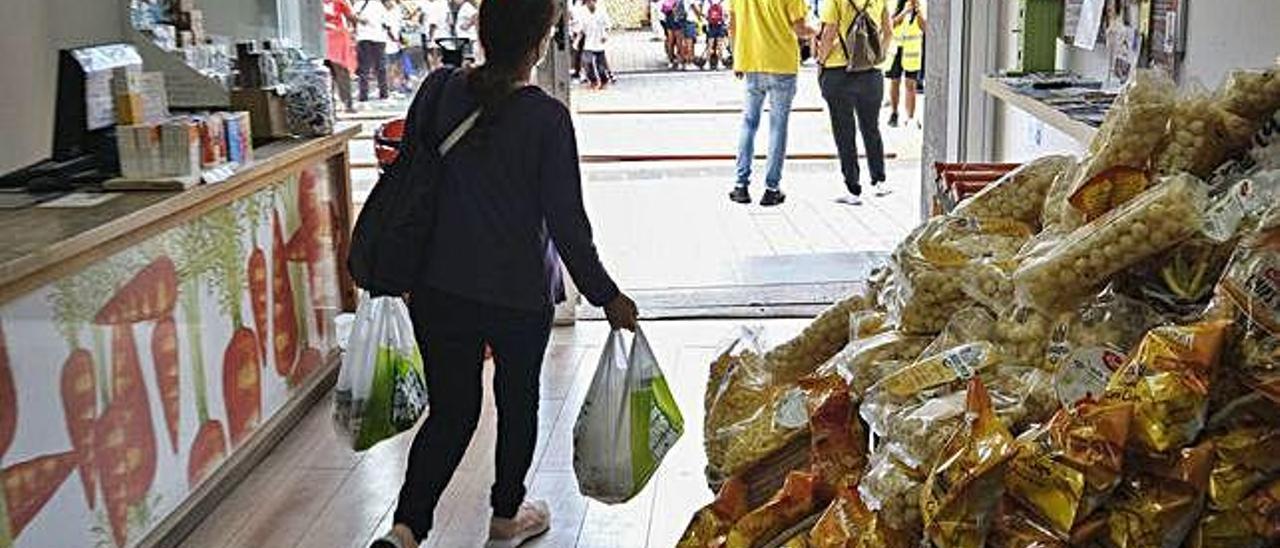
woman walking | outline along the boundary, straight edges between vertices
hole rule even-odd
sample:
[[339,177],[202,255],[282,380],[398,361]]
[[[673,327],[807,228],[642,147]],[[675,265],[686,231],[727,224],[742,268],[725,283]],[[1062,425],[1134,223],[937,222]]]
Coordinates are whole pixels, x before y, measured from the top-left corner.
[[856,18],[863,15],[874,22],[882,50],[888,45],[893,35],[885,0],[824,0],[821,17],[822,28],[817,49],[817,57],[822,67],[819,81],[822,95],[827,105],[847,194],[840,197],[839,202],[851,205],[861,205],[862,190],[858,154],[857,138],[860,131],[866,150],[870,184],[880,196],[889,191],[883,186],[886,179],[883,143],[878,119],[884,92],[884,78],[881,70],[873,68],[851,71],[849,65],[850,54],[846,38]]
[[[465,452],[478,423],[482,402],[482,362],[486,343],[493,351],[496,362],[493,384],[498,417],[495,480],[489,497],[493,511],[488,546],[513,547],[548,530],[551,521],[546,503],[526,499],[525,478],[530,467],[537,435],[540,367],[550,334],[554,305],[564,299],[560,258],[585,296],[594,305],[603,306],[612,327],[634,329],[637,313],[634,303],[620,291],[600,262],[582,200],[578,154],[571,116],[564,105],[529,83],[532,71],[549,46],[553,24],[559,20],[555,0],[485,1],[480,8],[479,35],[486,58],[481,66],[462,72],[439,70],[425,81],[410,111],[411,119],[424,121],[413,130],[424,142],[439,143],[478,111],[474,127],[447,153],[441,172],[436,223],[427,263],[409,302],[417,337],[424,354],[430,413],[413,441],[391,531],[372,545],[376,548],[416,548],[432,530],[434,510]],[[438,101],[435,112],[424,110]]]
[[[886,76],[890,83],[889,91],[891,111],[888,123],[889,127],[898,127],[900,97],[905,79],[905,108],[908,127],[916,117],[916,98],[921,71],[923,67],[923,43],[925,31],[925,17],[923,7],[918,0],[900,0],[898,9],[893,18],[895,47],[891,66]],[[915,120],[915,125],[920,126],[919,122]]]

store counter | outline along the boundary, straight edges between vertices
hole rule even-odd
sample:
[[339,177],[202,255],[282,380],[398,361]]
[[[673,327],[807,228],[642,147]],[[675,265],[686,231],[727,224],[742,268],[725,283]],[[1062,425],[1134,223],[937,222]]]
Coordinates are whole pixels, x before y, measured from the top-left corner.
[[127,546],[174,542],[257,462],[326,388],[338,361],[333,316],[354,307],[354,289],[343,267],[351,216],[347,145],[356,128],[327,137],[271,144],[255,151],[257,158],[225,182],[185,190],[80,195],[19,210],[0,210],[0,475],[6,496],[0,498],[0,546]]

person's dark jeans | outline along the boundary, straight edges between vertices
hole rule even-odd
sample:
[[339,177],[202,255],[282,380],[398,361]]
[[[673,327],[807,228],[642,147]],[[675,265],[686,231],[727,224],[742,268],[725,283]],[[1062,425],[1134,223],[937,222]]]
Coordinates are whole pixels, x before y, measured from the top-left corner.
[[883,143],[880,131],[878,117],[884,93],[884,77],[880,69],[851,73],[841,68],[823,68],[819,77],[821,92],[827,104],[837,150],[845,183],[850,193],[861,195],[860,172],[856,139],[860,127],[863,142],[867,151],[867,163],[872,183],[886,181]]
[[359,92],[359,100],[363,102],[368,101],[369,82],[372,77],[376,76],[379,94],[379,98],[386,99],[389,95],[387,69],[386,43],[363,40],[357,43],[357,52]]
[[347,67],[332,61],[326,60],[325,62],[331,73],[339,97],[344,107],[348,110],[353,110],[352,86],[351,75]]
[[604,59],[604,51],[583,51],[583,70],[589,82],[594,85],[602,85],[609,83],[609,78]]
[[541,367],[554,315],[551,307],[541,312],[517,310],[479,302],[431,289],[415,290],[410,307],[418,343],[423,352],[429,407],[427,418],[412,443],[406,472],[395,514],[395,522],[409,526],[417,539],[424,539],[432,527],[434,510],[468,447],[479,420],[483,396],[482,367],[486,342],[492,348],[496,364],[493,385],[498,416],[495,479],[490,499],[495,517],[513,518],[526,495],[525,478],[532,461],[537,435]]

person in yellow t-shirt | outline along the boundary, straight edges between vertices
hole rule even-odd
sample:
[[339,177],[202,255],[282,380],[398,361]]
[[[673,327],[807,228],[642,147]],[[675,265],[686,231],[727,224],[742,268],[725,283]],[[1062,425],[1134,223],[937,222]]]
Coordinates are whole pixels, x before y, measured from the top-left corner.
[[891,22],[884,0],[823,0],[821,15],[822,27],[815,52],[822,67],[819,79],[820,88],[827,105],[843,177],[848,194],[841,196],[837,201],[852,205],[860,205],[862,190],[858,160],[857,136],[860,131],[866,149],[870,183],[878,195],[887,194],[883,144],[878,118],[884,93],[884,77],[879,67],[857,71],[849,71],[846,38],[855,18],[864,11],[876,25],[883,51],[887,50],[892,34]]
[[[895,46],[890,52],[892,64],[885,76],[890,82],[889,90],[891,111],[888,123],[889,127],[897,127],[899,120],[898,114],[899,98],[902,93],[902,83],[905,79],[905,110],[909,126],[915,118],[917,90],[923,63],[924,38],[926,17],[923,3],[918,0],[899,0],[898,8],[893,18]],[[917,120],[914,125],[920,126]]]
[[736,203],[751,203],[749,191],[755,137],[759,127],[765,98],[770,99],[770,144],[765,182],[766,190],[761,200],[762,206],[773,206],[783,203],[785,197],[780,188],[791,105],[796,92],[796,83],[800,60],[799,40],[811,39],[815,33],[806,22],[808,8],[804,0],[730,0],[729,32],[731,37],[735,74],[745,82],[746,94],[737,157],[737,182],[729,198]]

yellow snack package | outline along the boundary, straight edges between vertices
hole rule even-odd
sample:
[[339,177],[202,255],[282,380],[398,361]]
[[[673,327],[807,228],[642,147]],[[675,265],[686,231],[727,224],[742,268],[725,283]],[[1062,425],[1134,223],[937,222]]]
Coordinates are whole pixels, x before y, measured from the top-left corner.
[[781,489],[764,505],[748,513],[738,520],[730,529],[725,544],[725,548],[752,548],[760,546],[797,524],[816,511],[815,490],[817,486],[817,477],[813,474],[805,472],[791,472],[787,477]]
[[927,537],[939,548],[981,548],[996,517],[996,511],[1004,490],[1004,476],[1009,461],[1014,455],[1014,441],[1007,428],[995,415],[990,395],[981,381],[975,378],[968,385],[965,424],[953,435],[932,467],[921,493],[921,507]]
[[1067,548],[1069,544],[1043,524],[1034,513],[1023,506],[1015,499],[1007,497],[1001,501],[1001,506],[995,523],[987,539],[987,548]]
[[1245,318],[1242,327],[1244,333],[1239,343],[1239,369],[1245,383],[1276,403],[1280,405],[1280,206],[1273,206],[1262,217],[1258,229],[1244,237],[1235,251],[1218,287],[1240,311]]
[[731,526],[747,512],[747,486],[740,478],[731,478],[723,484],[715,500],[710,504],[697,511],[675,548],[714,548],[722,545]]
[[1184,326],[1160,326],[1149,331],[1128,361],[1110,380],[1103,396],[1104,400],[1132,402],[1134,406],[1133,424],[1130,429],[1130,442],[1139,449],[1151,453],[1161,453],[1187,445],[1194,441],[1205,424],[1209,398],[1209,383],[1221,353],[1230,322],[1215,320]]
[[1018,452],[1010,463],[1006,479],[1006,497],[1017,502],[1022,512],[1032,517],[1056,539],[1065,541],[1081,518],[1091,513],[1118,483],[1123,465],[1125,443],[1133,407],[1128,404],[1099,404],[1085,400],[1072,409],[1062,409],[1044,426],[1027,431],[1018,440]]
[[928,389],[955,381],[968,379],[999,362],[998,350],[990,343],[983,340],[958,346],[926,357],[882,379],[878,385],[890,395],[897,398],[907,398]]
[[1202,509],[1213,456],[1212,443],[1205,443],[1195,447],[1181,450],[1171,456],[1137,462],[1107,506],[1107,545],[1119,548],[1178,548],[1193,528]]
[[842,350],[817,369],[814,376],[837,374],[847,382],[851,393],[860,398],[867,389],[885,376],[915,360],[932,340],[928,337],[907,335],[897,331],[888,331],[862,338],[854,339]]
[[1276,479],[1256,491],[1241,503],[1240,508],[1249,522],[1254,532],[1271,543],[1280,542],[1280,479]]
[[1212,508],[1219,510],[1233,509],[1253,491],[1280,472],[1280,430],[1270,426],[1258,426],[1237,428],[1213,437],[1216,458],[1209,479],[1209,503]]
[[909,536],[890,528],[880,519],[879,514],[868,509],[863,502],[856,489],[848,485],[841,485],[836,497],[822,514],[808,535],[808,545],[813,548],[908,548],[914,545]]
[[1262,548],[1265,540],[1254,532],[1243,513],[1237,510],[1222,512],[1208,512],[1203,515],[1184,543],[1185,548]]

